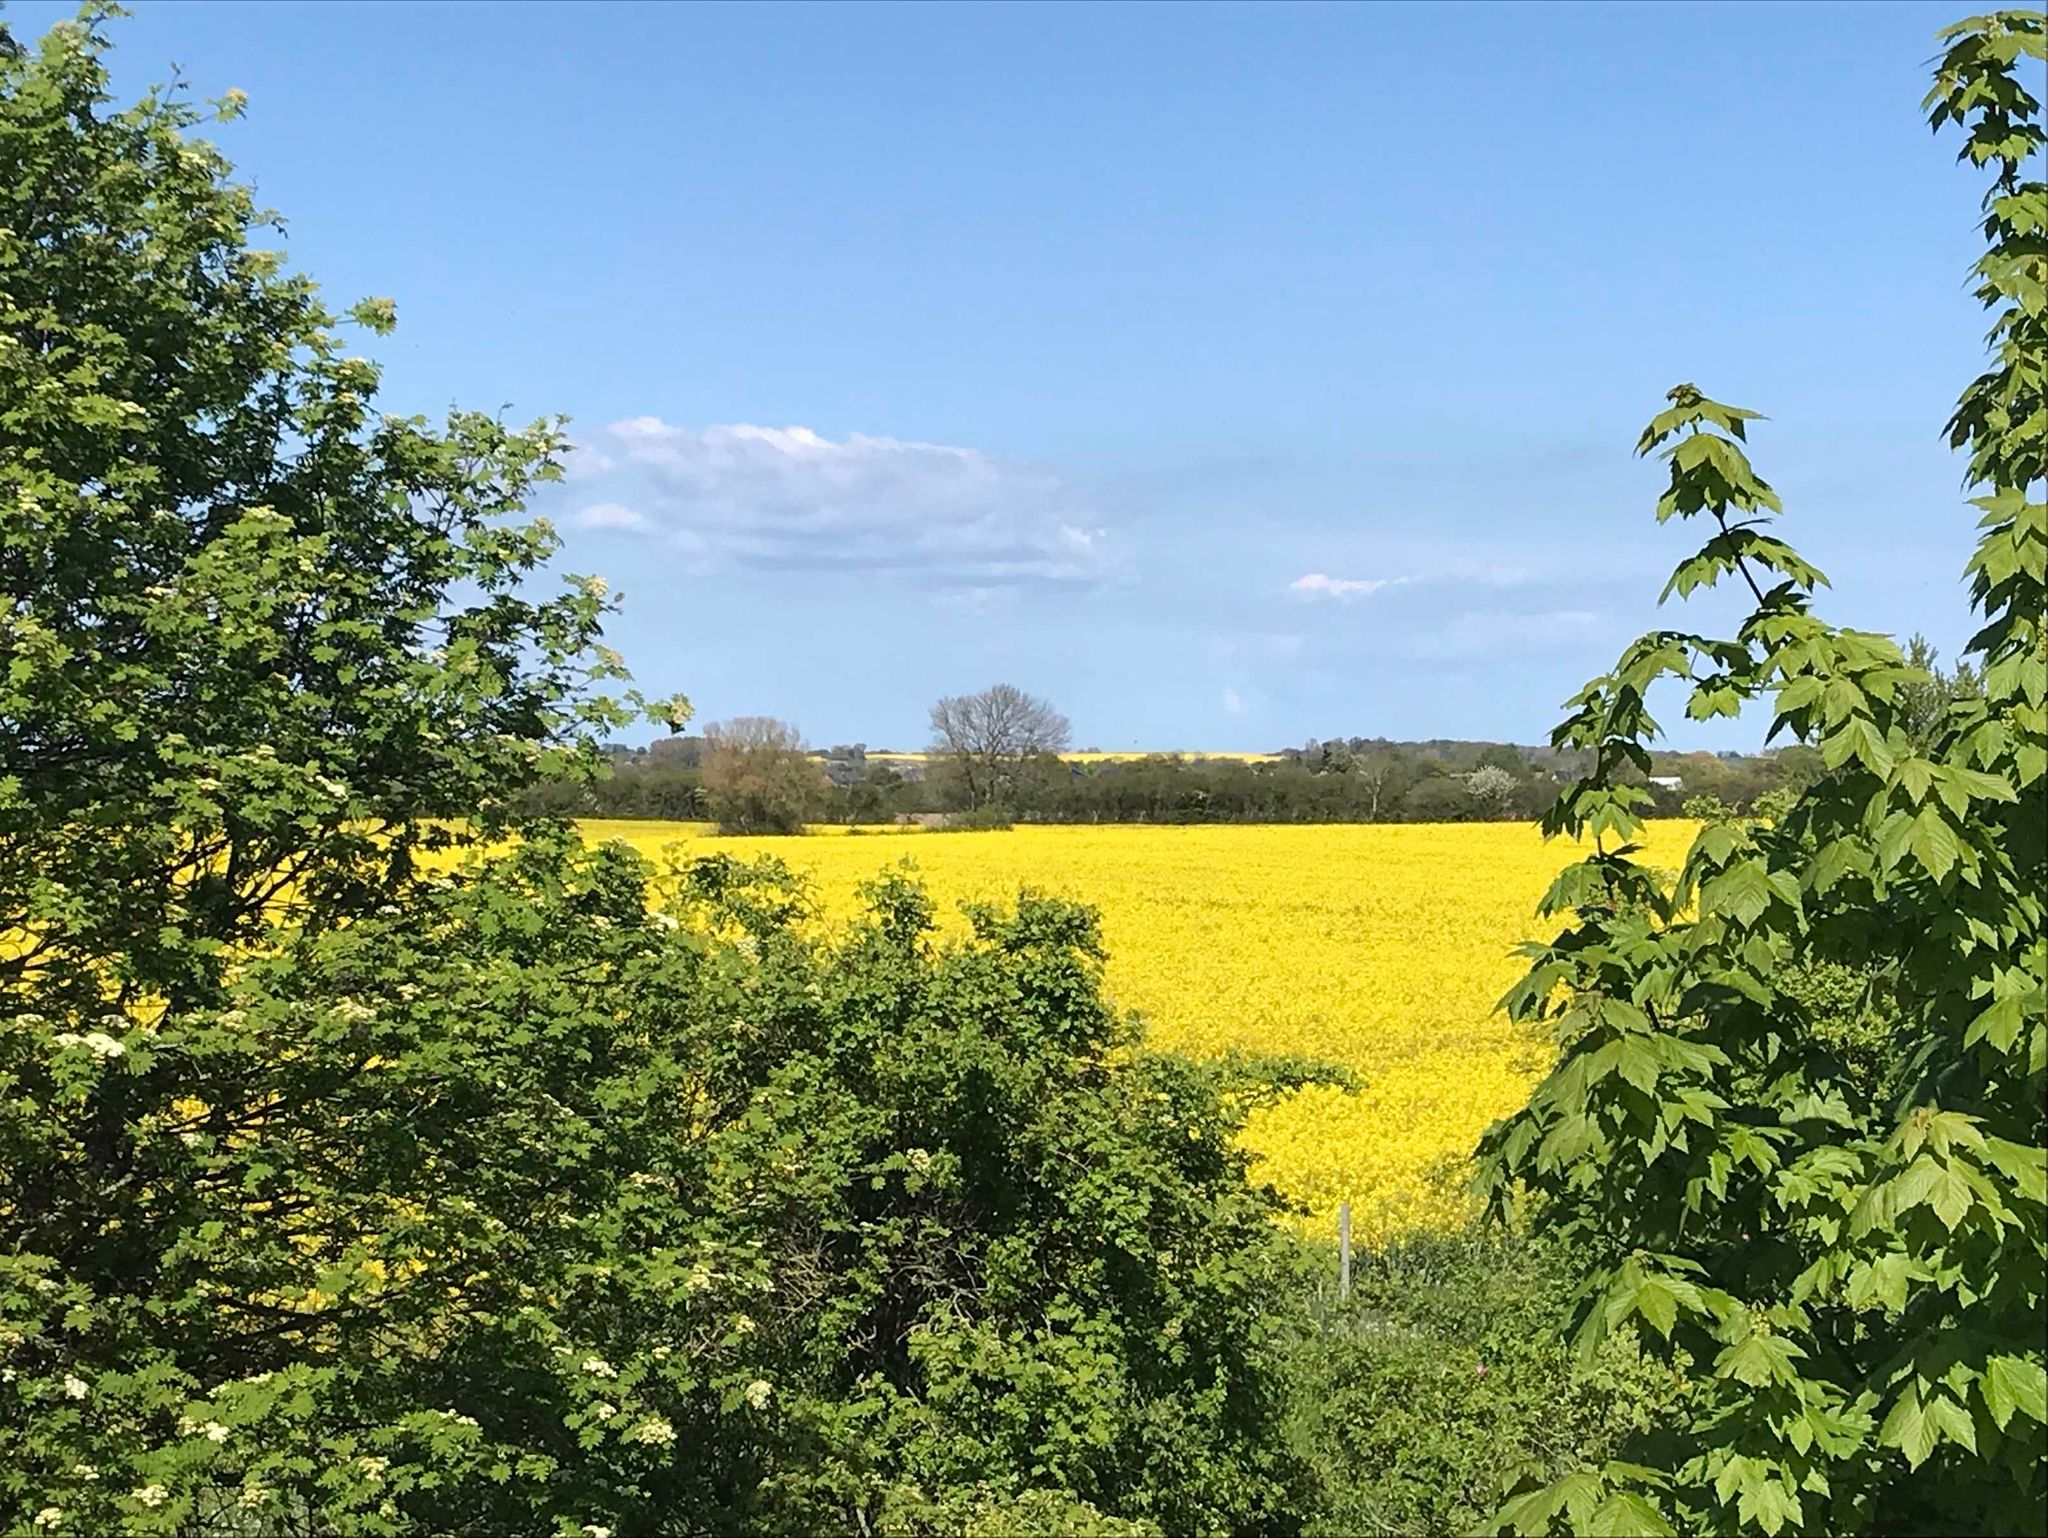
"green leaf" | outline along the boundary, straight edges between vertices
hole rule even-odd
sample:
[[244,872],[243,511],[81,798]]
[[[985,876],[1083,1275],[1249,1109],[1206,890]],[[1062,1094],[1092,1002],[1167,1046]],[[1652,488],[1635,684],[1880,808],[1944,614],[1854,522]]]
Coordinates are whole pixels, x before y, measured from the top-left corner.
[[1851,1308],[1862,1308],[1875,1303],[1894,1313],[1902,1310],[1905,1304],[1908,1283],[1915,1271],[1914,1262],[1902,1252],[1891,1252],[1872,1261],[1860,1264],[1851,1272],[1845,1294]]
[[1896,766],[1893,776],[1893,783],[1906,791],[1908,797],[1915,805],[1924,798],[1936,774],[1935,766],[1923,759],[1916,756],[1904,760]]
[[1804,1524],[1804,1515],[1802,1505],[1790,1484],[1779,1479],[1765,1479],[1743,1486],[1738,1503],[1738,1513],[1742,1520],[1754,1524],[1768,1534],[1775,1535],[1789,1525]]
[[1965,1407],[1946,1395],[1937,1395],[1927,1404],[1928,1416],[1941,1436],[1973,1453],[1978,1448],[1974,1420]]
[[1975,1202],[1975,1196],[1967,1180],[1952,1167],[1944,1167],[1928,1198],[1928,1203],[1948,1229],[1954,1230],[1968,1213]]
[[1909,1385],[1880,1426],[1878,1434],[1878,1445],[1898,1448],[1905,1457],[1910,1468],[1917,1468],[1930,1455],[1938,1439],[1937,1427],[1922,1407],[1918,1388]]
[[1648,1499],[1634,1492],[1613,1492],[1594,1510],[1590,1521],[1583,1530],[1593,1538],[1670,1538],[1676,1531]]
[[1617,1044],[1616,1069],[1625,1080],[1647,1094],[1654,1092],[1660,1069],[1659,1057],[1648,1043],[1637,1037],[1623,1037]]
[[1765,868],[1760,860],[1748,859],[1732,865],[1704,886],[1701,895],[1702,912],[1726,914],[1745,926],[1753,924],[1763,915],[1770,902],[1771,888]]
[[1654,1327],[1661,1336],[1668,1339],[1675,1324],[1678,1310],[1677,1300],[1669,1286],[1660,1278],[1652,1277],[1647,1279],[1638,1287],[1632,1301],[1634,1309]]
[[2017,996],[1996,1000],[1975,1017],[1965,1033],[1965,1045],[1973,1045],[1980,1041],[1987,1041],[2000,1052],[2008,1052],[2027,1019]]
[[1938,806],[1929,803],[1914,820],[1910,842],[1913,854],[1924,869],[1937,881],[1942,880],[1955,866],[1960,856],[1960,845]]
[[2048,1423],[2048,1370],[2040,1359],[2001,1354],[1987,1358],[1980,1381],[1980,1390],[1994,1422],[2002,1431],[2017,1412],[2039,1423]]
[[1715,1361],[1715,1371],[1755,1387],[1767,1387],[1775,1382],[1789,1381],[1794,1375],[1790,1359],[1795,1355],[1804,1356],[1803,1350],[1780,1337],[1757,1333],[1724,1350]]

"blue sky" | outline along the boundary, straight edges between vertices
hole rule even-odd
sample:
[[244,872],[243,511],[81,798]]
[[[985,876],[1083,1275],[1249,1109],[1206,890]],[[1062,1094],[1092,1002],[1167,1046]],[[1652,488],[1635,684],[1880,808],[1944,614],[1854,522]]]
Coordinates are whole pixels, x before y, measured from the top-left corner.
[[[1960,576],[1972,525],[1939,424],[1980,359],[1981,318],[1965,288],[1978,186],[1918,116],[1934,34],[1955,6],[818,7],[141,5],[116,31],[120,80],[130,90],[178,65],[200,95],[245,89],[251,113],[216,137],[288,222],[292,257],[339,301],[394,296],[401,329],[377,347],[393,409],[469,406],[572,416],[577,473],[540,506],[568,530],[565,569],[604,574],[627,598],[613,637],[644,687],[691,694],[703,718],[776,713],[819,741],[919,746],[930,700],[1004,679],[1049,696],[1073,719],[1077,747],[1258,749],[1330,734],[1544,739],[1564,697],[1658,617],[1654,596],[1687,542],[1649,517],[1662,474],[1630,456],[1636,432],[1678,380],[1770,415],[1753,436],[1757,465],[1786,498],[1786,536],[1835,579],[1827,616],[1957,647],[1971,628]],[[1671,725],[1676,746],[1753,746],[1764,721]],[[70,8],[19,3],[8,16],[28,36]],[[1695,602],[1685,623],[1728,623],[1730,606]]]

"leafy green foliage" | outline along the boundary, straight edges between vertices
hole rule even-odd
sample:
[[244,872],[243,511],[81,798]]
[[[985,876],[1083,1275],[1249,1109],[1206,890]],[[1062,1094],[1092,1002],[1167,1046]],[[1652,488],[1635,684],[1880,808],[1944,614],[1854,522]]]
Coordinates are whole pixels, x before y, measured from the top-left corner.
[[[1642,439],[1671,469],[1658,517],[1709,518],[1718,530],[1675,580],[1680,590],[1740,577],[1756,606],[1733,640],[1654,632],[1578,696],[1556,739],[1591,752],[1593,769],[1563,793],[1545,826],[1598,838],[1599,850],[1562,878],[1552,906],[1576,906],[1576,921],[1553,943],[1527,946],[1532,969],[1504,1002],[1556,1034],[1559,1062],[1525,1110],[1489,1131],[1481,1154],[1494,1204],[1528,1200],[1538,1230],[1581,1248],[1595,1269],[1580,1299],[1578,1339],[1587,1349],[1625,1328],[1691,1365],[1689,1412],[1631,1456],[1522,1493],[1501,1514],[1511,1530],[2036,1532],[2048,1521],[2048,1444],[2042,1416],[2044,1271],[2044,886],[2048,886],[2048,654],[2044,654],[2044,265],[2048,188],[2020,174],[2045,141],[2019,62],[2044,58],[2042,16],[2008,11],[1951,28],[1930,103],[1934,121],[1966,128],[1965,160],[1995,169],[1979,295],[1994,312],[1995,367],[1967,389],[1950,430],[1983,493],[1982,539],[1971,563],[1982,693],[1956,692],[1931,737],[1915,719],[1932,681],[1883,636],[1829,627],[1810,612],[1819,573],[1758,532],[1778,501],[1748,464],[1744,413],[1681,385]],[[1767,698],[1782,729],[1816,746],[1827,771],[1775,820],[1710,822],[1669,888],[1630,861],[1642,798],[1619,779],[1656,730],[1645,697],[1664,678],[1690,685],[1692,715]],[[1889,1021],[1877,1073],[1855,1063],[1826,980],[1846,978]]]
[[[872,889],[869,920],[835,945],[804,937],[805,899],[779,870],[706,859],[656,888],[632,851],[539,839],[428,888],[407,910],[338,928],[277,930],[220,1002],[93,1045],[16,1017],[0,1040],[19,1112],[8,1124],[0,1506],[11,1527],[52,1506],[82,1530],[170,1531],[219,1506],[296,1518],[323,1532],[714,1529],[957,1531],[1021,1499],[1176,1530],[1255,1528],[1292,1504],[1297,1478],[1277,1448],[1271,1298],[1286,1250],[1232,1143],[1241,1104],[1225,1072],[1143,1053],[1099,995],[1099,941],[1090,913],[1041,898],[975,914],[971,941],[939,949],[922,892],[896,877]],[[92,1156],[107,1127],[125,1150],[118,1168]]]
[[[373,410],[378,368],[353,352],[313,285],[253,242],[267,222],[216,150],[191,134],[201,115],[178,93],[158,91],[119,111],[109,101],[100,10],[0,62],[0,706],[0,914],[15,939],[0,958],[0,988],[35,990],[52,1015],[144,1017],[157,1003],[202,1001],[221,985],[226,958],[283,905],[320,924],[369,913],[412,879],[421,853],[461,836],[457,824],[495,833],[514,794],[541,775],[591,762],[586,730],[626,719],[597,689],[624,674],[596,639],[608,599],[595,578],[538,601],[522,589],[556,547],[546,526],[513,522],[532,486],[557,475],[558,422],[515,431],[488,417],[458,412],[440,429]],[[389,301],[367,301],[350,312],[354,324],[378,334],[393,324]]]
[[1290,1361],[1290,1435],[1316,1469],[1320,1494],[1305,1531],[1329,1535],[1470,1533],[1480,1531],[1506,1491],[1529,1479],[1549,1480],[1615,1453],[1626,1436],[1648,1429],[1677,1391],[1676,1375],[1645,1360],[1625,1334],[1605,1340],[1590,1362],[1578,1362],[1559,1339],[1569,1312],[1574,1273],[1561,1253],[1504,1231],[1479,1229],[1463,1234],[1418,1233],[1359,1259],[1351,1299],[1336,1307],[1297,1345]]

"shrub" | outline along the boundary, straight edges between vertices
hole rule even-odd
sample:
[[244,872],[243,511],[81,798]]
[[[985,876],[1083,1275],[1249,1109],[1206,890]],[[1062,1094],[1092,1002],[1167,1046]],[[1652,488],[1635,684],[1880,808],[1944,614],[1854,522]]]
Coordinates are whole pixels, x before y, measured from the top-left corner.
[[761,1529],[1001,1532],[1009,1508],[1084,1515],[1103,1532],[1284,1529],[1303,1476],[1279,1445],[1275,1297],[1287,1251],[1235,1145],[1243,1071],[1148,1054],[1100,998],[1096,923],[1084,909],[1026,896],[1014,911],[974,910],[972,939],[940,948],[921,892],[893,877],[874,888],[867,922],[832,945],[806,936],[804,895],[777,869],[714,858],[689,866],[664,896],[632,851],[538,838],[342,930],[276,929],[219,1001],[96,1041],[16,1016],[0,1038],[15,1101],[0,1192],[9,1256],[0,1273],[7,1411],[0,1415],[0,1524],[58,1508],[73,1530],[174,1531],[219,1508],[274,1513],[325,1531]]
[[1318,1499],[1305,1532],[1328,1535],[1428,1535],[1478,1532],[1516,1480],[1558,1475],[1613,1454],[1629,1434],[1646,1430],[1677,1391],[1675,1376],[1644,1359],[1626,1337],[1606,1341],[1590,1362],[1576,1361],[1561,1339],[1577,1275],[1554,1249],[1498,1229],[1477,1227],[1462,1234],[1415,1233],[1356,1260],[1350,1301],[1332,1308],[1299,1342],[1289,1364],[1289,1437],[1318,1474]]

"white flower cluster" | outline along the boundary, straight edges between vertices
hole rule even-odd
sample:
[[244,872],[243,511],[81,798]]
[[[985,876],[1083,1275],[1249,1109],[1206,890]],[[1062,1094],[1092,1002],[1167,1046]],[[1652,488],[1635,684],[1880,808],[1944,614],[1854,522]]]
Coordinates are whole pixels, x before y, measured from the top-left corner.
[[659,1417],[654,1417],[640,1424],[627,1434],[627,1440],[649,1445],[664,1446],[673,1444],[676,1435],[671,1422]]
[[52,1039],[61,1048],[87,1047],[96,1057],[103,1059],[119,1058],[126,1051],[122,1043],[101,1030],[82,1034],[72,1032],[58,1032]]

